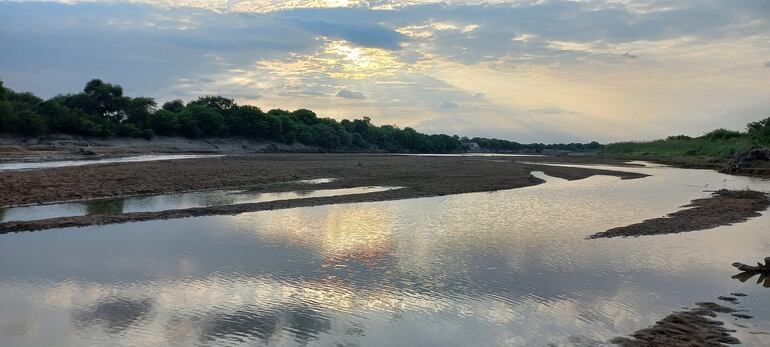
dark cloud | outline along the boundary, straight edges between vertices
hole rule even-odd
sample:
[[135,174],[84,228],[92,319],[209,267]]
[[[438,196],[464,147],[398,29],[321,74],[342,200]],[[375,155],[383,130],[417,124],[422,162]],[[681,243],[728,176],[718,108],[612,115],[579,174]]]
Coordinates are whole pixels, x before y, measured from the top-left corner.
[[351,99],[365,99],[366,97],[363,93],[359,92],[356,92],[345,89],[341,89],[335,94],[337,97],[341,97]]

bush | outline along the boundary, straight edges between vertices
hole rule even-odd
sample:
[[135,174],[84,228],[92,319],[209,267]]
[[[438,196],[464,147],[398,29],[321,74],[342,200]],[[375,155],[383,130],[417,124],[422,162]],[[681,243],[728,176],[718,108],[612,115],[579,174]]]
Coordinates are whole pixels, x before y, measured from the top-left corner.
[[742,136],[742,132],[730,130],[727,129],[721,128],[712,131],[704,135],[707,138],[714,140],[724,140],[728,139],[735,138]]

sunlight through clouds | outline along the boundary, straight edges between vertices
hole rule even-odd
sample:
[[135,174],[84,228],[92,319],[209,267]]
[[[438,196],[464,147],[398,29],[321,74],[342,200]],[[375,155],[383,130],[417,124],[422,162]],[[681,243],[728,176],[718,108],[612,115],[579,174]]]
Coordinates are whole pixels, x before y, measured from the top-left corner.
[[258,66],[269,71],[273,75],[283,76],[291,84],[304,82],[304,77],[321,74],[333,78],[359,80],[393,76],[406,65],[396,60],[392,52],[383,49],[375,48],[356,47],[345,41],[323,39],[324,43],[320,51],[307,55],[292,55],[286,59],[259,62]]

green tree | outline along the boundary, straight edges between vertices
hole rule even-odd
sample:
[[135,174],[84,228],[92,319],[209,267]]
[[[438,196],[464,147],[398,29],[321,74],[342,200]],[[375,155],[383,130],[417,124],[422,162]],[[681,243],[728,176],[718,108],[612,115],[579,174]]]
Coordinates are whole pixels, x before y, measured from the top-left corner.
[[150,128],[156,133],[160,135],[171,136],[180,135],[180,123],[178,119],[178,114],[168,110],[164,108],[153,113],[150,118]]
[[99,79],[93,79],[86,84],[81,97],[75,99],[76,106],[82,109],[87,113],[111,119],[117,121],[121,121],[125,116],[125,109],[127,101],[123,96],[123,90],[121,86],[103,82]]
[[215,136],[222,135],[225,129],[224,117],[217,110],[210,107],[198,104],[192,103],[186,107],[186,111],[189,112],[194,122],[200,131],[201,135],[206,136]]
[[176,100],[168,101],[163,104],[162,109],[165,110],[176,113],[182,112],[184,110],[185,106],[184,102],[181,100]]
[[313,125],[318,123],[318,117],[313,111],[305,109],[298,109],[291,113],[298,121],[303,123],[307,125]]
[[155,113],[157,104],[154,99],[146,97],[137,97],[135,98],[128,98],[126,107],[127,121],[134,124],[139,128],[148,128],[150,120],[152,114]]
[[202,96],[188,104],[193,105],[205,106],[215,110],[221,113],[225,113],[227,111],[232,109],[237,106],[233,99],[229,99],[224,97],[218,96]]

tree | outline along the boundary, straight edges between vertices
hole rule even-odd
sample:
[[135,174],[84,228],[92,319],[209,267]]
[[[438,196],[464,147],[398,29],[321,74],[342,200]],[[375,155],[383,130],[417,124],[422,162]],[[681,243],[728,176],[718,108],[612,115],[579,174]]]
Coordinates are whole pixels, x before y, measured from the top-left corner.
[[200,135],[205,136],[213,136],[222,135],[225,128],[225,124],[223,116],[217,110],[210,107],[198,104],[192,103],[186,107],[186,111],[189,112],[192,119],[195,124],[200,131]]
[[168,110],[164,108],[155,112],[155,113],[151,115],[149,125],[154,132],[160,135],[171,136],[175,136],[180,134],[180,125],[177,113]]
[[756,140],[760,142],[765,144],[770,143],[770,117],[769,117],[759,121],[752,122],[747,125],[747,130],[749,135]]
[[297,140],[299,132],[300,125],[295,121],[293,117],[286,115],[277,116],[280,122],[281,126],[283,141],[288,144],[292,144]]
[[232,109],[237,106],[234,101],[234,100],[219,96],[201,96],[197,100],[190,102],[191,105],[195,105],[206,106],[211,108],[221,113],[225,112]]
[[307,125],[315,125],[318,121],[317,115],[313,111],[305,109],[299,109],[292,112],[292,116],[296,117],[299,121]]
[[127,120],[139,127],[148,129],[151,116],[156,110],[157,104],[154,99],[146,97],[138,97],[134,98],[128,98],[126,110]]
[[84,97],[76,99],[79,107],[89,114],[97,115],[103,117],[112,119],[116,121],[120,121],[124,118],[125,114],[124,108],[127,101],[123,96],[123,91],[122,86],[105,83],[99,79],[93,79],[86,84],[82,94]]
[[224,115],[226,126],[231,135],[235,135],[249,137],[260,137],[259,126],[259,120],[265,116],[259,107],[248,105],[243,106],[238,106],[234,108],[229,112]]
[[182,135],[186,137],[194,138],[198,138],[204,135],[202,131],[199,127],[197,123],[189,110],[186,110],[178,114],[177,119],[179,126],[179,130]]
[[176,100],[169,101],[163,104],[162,109],[165,110],[176,113],[182,112],[184,110],[185,106],[184,101],[178,99]]

